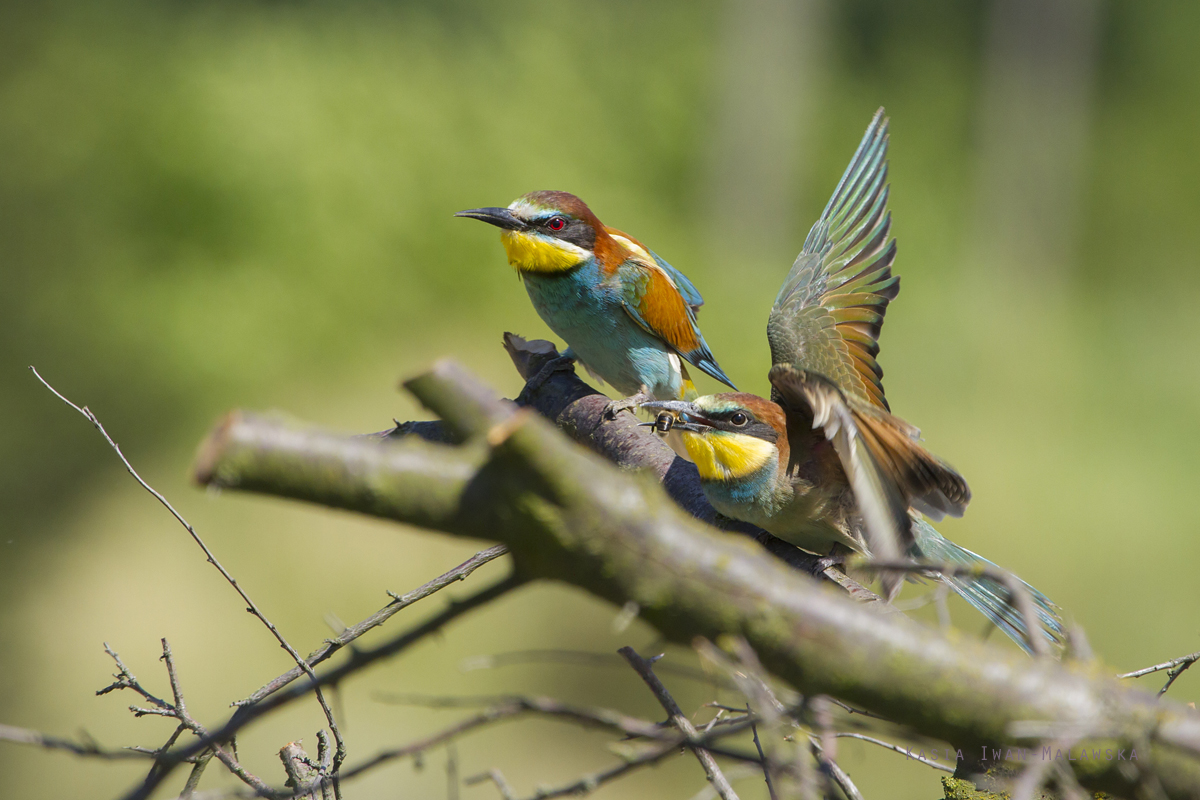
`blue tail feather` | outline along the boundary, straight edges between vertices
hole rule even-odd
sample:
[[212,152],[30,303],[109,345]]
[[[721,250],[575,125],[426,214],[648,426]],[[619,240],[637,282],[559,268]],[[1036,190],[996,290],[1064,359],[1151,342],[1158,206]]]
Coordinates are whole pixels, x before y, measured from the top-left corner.
[[[965,600],[999,628],[1025,651],[1030,652],[1025,622],[1010,600],[1008,589],[1003,583],[991,578],[962,575],[945,577],[946,583]],[[922,519],[913,519],[914,542],[912,556],[931,563],[979,565],[997,568],[992,562],[949,541]],[[1052,644],[1062,642],[1064,635],[1063,624],[1056,605],[1037,589],[1022,581],[1029,593],[1039,616],[1043,633]]]

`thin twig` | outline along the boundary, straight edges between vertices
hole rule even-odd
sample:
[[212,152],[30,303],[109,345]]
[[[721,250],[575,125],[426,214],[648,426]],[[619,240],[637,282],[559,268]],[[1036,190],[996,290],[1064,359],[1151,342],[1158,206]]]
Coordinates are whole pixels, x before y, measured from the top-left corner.
[[1158,691],[1157,696],[1162,697],[1180,675],[1200,659],[1200,651],[1177,658],[1149,667],[1123,674],[1118,675],[1118,679],[1136,678],[1163,670],[1169,670],[1168,679],[1164,686]]
[[615,730],[627,736],[654,739],[673,738],[662,725],[605,708],[573,706],[548,697],[511,695],[455,697],[375,694],[375,699],[389,704],[438,709],[490,706],[490,710],[483,713],[499,717],[527,713],[564,718],[581,723]]
[[1168,672],[1168,679],[1161,689],[1158,691],[1157,696],[1160,697],[1165,694],[1180,675],[1195,663],[1195,658],[1193,660],[1180,664]]
[[817,738],[810,735],[809,739],[813,754],[829,777],[842,791],[848,800],[864,800],[863,796],[849,776],[837,763],[835,759],[827,755],[827,751],[823,748],[822,742]]
[[493,769],[488,772],[469,777],[464,780],[464,785],[472,785],[486,781],[491,781],[497,788],[501,796],[502,800],[517,800],[516,793],[498,769]]
[[1064,762],[1054,762],[1056,777],[1056,785],[1064,800],[1092,800],[1093,796],[1081,787],[1072,769]]
[[809,737],[813,743],[813,753],[828,784],[826,788],[832,791],[832,783],[841,783],[835,769],[837,756],[836,739],[832,734],[832,713],[830,709],[831,704],[826,697],[818,695],[809,698],[807,704],[818,734],[818,738]]
[[[617,651],[640,676],[669,715],[670,721],[682,732],[691,737],[697,736],[698,732],[659,679],[654,673],[650,662],[643,658],[631,647],[623,647]],[[712,754],[707,749],[696,747],[693,752],[704,770],[709,781],[723,800],[738,800],[738,796],[724,775]]]
[[[739,724],[690,738],[684,734],[660,728],[650,723],[642,723],[654,728],[657,741],[641,753],[628,758],[620,764],[585,776],[560,787],[539,789],[530,800],[540,800],[589,792],[636,769],[654,764],[683,747],[703,747],[755,765],[759,760],[749,755],[721,751],[717,746],[718,739],[740,733],[748,728],[754,718],[747,717]],[[402,747],[382,752],[362,763],[343,769],[341,775],[344,780],[350,780],[383,764],[405,757],[416,756],[488,724],[512,717],[522,712],[514,707],[498,708],[489,709],[459,722],[448,728]],[[313,790],[313,783],[289,791],[269,790],[274,800],[294,800]],[[244,791],[232,790],[214,796],[220,797],[246,797]],[[471,783],[483,779],[477,776]]]
[[891,743],[861,734],[848,732],[838,732],[833,734],[835,738],[851,738],[869,742],[901,754],[911,759],[943,771],[953,773],[955,769],[914,753],[910,750]]
[[[573,706],[548,697],[512,695],[451,696],[397,695],[376,694],[374,698],[384,703],[437,709],[491,706],[485,713],[500,719],[527,713],[570,720],[585,725],[606,728],[623,734],[628,738],[650,739],[656,741],[677,741],[678,737],[666,725],[634,717],[607,708]],[[743,715],[736,719],[714,720],[705,728],[704,735],[714,728],[738,725],[737,731],[745,728],[744,722],[754,722],[753,716]],[[708,748],[715,754],[746,761],[746,754],[713,745]],[[698,732],[692,739],[701,738]]]
[[[1046,758],[1031,762],[1012,782],[1011,794],[1012,800],[1031,800],[1038,788],[1044,784],[1050,771],[1054,768],[1055,762]],[[1067,748],[1069,757],[1069,750],[1076,740],[1072,739],[1061,739],[1051,743],[1052,748]]]
[[[769,795],[770,800],[778,800],[768,763],[762,745],[760,741],[756,724],[752,724],[751,729],[754,743],[758,753],[759,757],[762,762],[762,770]],[[751,714],[751,710],[749,704],[746,705],[746,714]]]
[[[507,553],[509,549],[504,545],[498,545],[477,553],[466,561],[442,575],[403,595],[389,594],[396,599],[379,611],[356,624],[344,629],[340,635],[333,639],[328,639],[305,659],[310,669],[325,661],[342,648],[372,629],[382,624],[399,611],[451,585],[464,580],[480,567]],[[302,670],[297,666],[277,677],[243,700],[237,701],[234,705],[253,705],[302,675]]]
[[463,599],[452,603],[444,610],[430,619],[370,650],[352,650],[346,662],[319,676],[316,682],[304,682],[285,687],[253,705],[238,708],[228,720],[218,728],[201,737],[191,745],[173,753],[164,759],[162,770],[125,794],[122,800],[146,800],[177,765],[195,757],[216,743],[227,742],[244,727],[261,717],[308,694],[315,687],[335,684],[371,664],[401,652],[435,632],[456,618],[490,602],[524,584],[525,578],[515,575],[510,576]]
[[143,788],[161,781],[175,764],[191,757],[198,763],[205,751],[210,752],[222,762],[229,771],[261,795],[274,798],[278,793],[259,778],[245,769],[230,752],[214,741],[202,751],[168,758],[167,749],[184,728],[202,740],[209,737],[208,731],[190,715],[186,708],[172,653],[168,642],[165,638],[161,640],[163,652],[161,659],[165,662],[174,701],[171,703],[155,696],[145,689],[122,661],[117,653],[105,643],[105,650],[113,659],[119,669],[114,683],[97,692],[98,695],[125,689],[133,691],[152,704],[150,708],[129,706],[136,717],[151,715],[170,717],[179,721],[179,728],[168,743],[154,753],[155,762],[142,784]]
[[[611,653],[600,653],[562,649],[530,649],[469,657],[462,662],[461,670],[467,671],[533,663],[552,663],[582,666],[612,668],[626,668],[623,660]],[[704,683],[722,688],[735,689],[734,683],[701,670],[683,665],[672,665],[664,664],[657,667],[659,673]]]
[[698,636],[693,642],[693,646],[703,659],[725,672],[737,685],[759,717],[758,723],[768,737],[762,761],[764,770],[771,778],[771,785],[777,796],[809,799],[816,796],[817,789],[806,752],[797,743],[795,732],[797,725],[797,712],[803,705],[803,697],[789,706],[780,701],[767,682],[766,673],[754,651],[742,637],[736,637],[731,642],[737,661],[733,660],[711,642]]
[[446,768],[447,776],[447,800],[458,800],[459,794],[458,762],[457,749],[453,740],[448,742],[446,746],[447,756],[447,764]]
[[645,750],[642,754],[630,757],[620,764],[588,774],[574,781],[552,788],[540,788],[527,800],[549,800],[553,798],[590,793],[601,786],[640,768],[654,764],[676,751],[682,742],[674,744],[665,744]]
[[202,775],[213,756],[213,751],[209,750],[197,759],[188,777],[180,796],[185,800],[192,797],[198,785]]
[[0,741],[5,741],[33,746],[51,750],[62,750],[76,755],[106,760],[143,759],[155,757],[155,751],[128,748],[116,749],[104,748],[93,742],[78,742],[29,729],[4,724],[0,724]]
[[626,717],[615,712],[593,715],[584,710],[566,707],[549,700],[550,705],[530,708],[527,703],[534,698],[516,698],[513,702],[490,707],[439,732],[404,746],[383,751],[361,763],[343,770],[343,778],[348,780],[388,762],[418,754],[455,739],[473,730],[492,723],[513,718],[532,711],[553,716],[560,716],[615,729],[627,734],[653,740],[656,745],[645,754],[634,758],[638,766],[654,762],[680,747],[703,747],[726,756],[745,761],[758,762],[757,758],[744,753],[722,749],[716,743],[721,739],[749,728],[750,718],[737,725],[723,727],[708,734],[689,735],[665,730],[653,723]]
[[[731,783],[754,777],[760,773],[759,765],[750,763],[736,764],[724,771]],[[703,787],[688,800],[712,800],[718,796],[714,787],[710,784]]]
[[[214,566],[245,602],[248,611],[260,620],[276,639],[280,645],[308,675],[315,685],[316,675],[270,620],[263,613],[240,585],[218,560],[193,527],[173,506],[166,498],[143,479],[125,456],[120,447],[108,433],[96,415],[86,406],[78,406],[59,392],[44,379],[31,364],[29,368],[40,382],[57,397],[91,422],[104,438],[119,458],[131,476],[165,508],[185,529],[203,552],[208,562]],[[332,711],[319,687],[316,687],[315,694],[332,731],[337,747],[333,768],[335,772],[346,755],[345,746]]]

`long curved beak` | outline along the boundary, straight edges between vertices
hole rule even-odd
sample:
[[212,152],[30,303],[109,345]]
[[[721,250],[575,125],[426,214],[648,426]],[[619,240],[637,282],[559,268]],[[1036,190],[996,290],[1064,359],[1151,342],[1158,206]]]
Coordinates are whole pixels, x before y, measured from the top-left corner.
[[[670,429],[698,433],[702,433],[713,428],[712,421],[706,418],[694,404],[684,401],[647,401],[638,407],[675,415],[675,420]],[[641,423],[642,426],[655,426],[659,423],[658,422]]]
[[454,216],[471,218],[486,222],[501,228],[512,230],[521,230],[528,227],[526,223],[515,217],[509,209],[497,207],[484,207],[475,209],[470,209],[457,212]]

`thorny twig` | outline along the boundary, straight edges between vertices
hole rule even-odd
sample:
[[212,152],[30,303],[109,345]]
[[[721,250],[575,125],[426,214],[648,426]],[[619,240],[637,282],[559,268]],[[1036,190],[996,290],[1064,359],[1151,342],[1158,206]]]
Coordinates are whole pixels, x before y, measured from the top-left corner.
[[[671,723],[681,731],[691,737],[697,736],[697,731],[663,684],[653,672],[652,661],[644,659],[631,647],[623,647],[617,652],[626,659],[647,685],[655,697],[667,712]],[[721,770],[711,752],[703,748],[695,747],[693,752],[704,770],[709,781],[723,800],[738,800],[738,796]]]
[[[120,447],[108,433],[96,415],[86,406],[78,406],[59,392],[42,377],[34,367],[28,367],[40,382],[57,397],[91,422],[104,438],[117,455],[131,476],[148,492],[158,500],[185,529],[203,552],[208,562],[212,564],[235,590],[246,604],[247,610],[261,621],[283,648],[308,675],[315,685],[316,675],[300,655],[259,608],[237,581],[218,560],[194,528],[173,506],[166,498],[143,479],[125,456]],[[334,757],[333,771],[335,775],[346,754],[346,748],[333,713],[319,685],[314,691],[337,744],[337,751]]]

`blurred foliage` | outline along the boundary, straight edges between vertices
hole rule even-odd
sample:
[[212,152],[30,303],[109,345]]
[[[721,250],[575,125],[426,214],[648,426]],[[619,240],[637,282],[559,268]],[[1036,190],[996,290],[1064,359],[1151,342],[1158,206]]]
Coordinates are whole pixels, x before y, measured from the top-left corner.
[[[122,719],[121,702],[90,699],[109,673],[98,643],[106,638],[155,686],[157,636],[169,635],[200,710],[214,720],[228,702],[288,665],[171,522],[131,485],[97,436],[23,371],[32,362],[66,395],[93,407],[143,472],[179,505],[302,651],[323,637],[330,608],[351,622],[384,603],[383,589],[405,590],[457,562],[470,549],[423,534],[260,500],[200,497],[183,482],[192,447],[216,417],[231,406],[274,407],[350,431],[375,430],[420,413],[395,390],[396,379],[443,355],[458,357],[511,396],[519,386],[498,345],[502,330],[546,336],[490,231],[450,214],[541,188],[569,189],[687,272],[709,299],[700,321],[724,368],[743,389],[764,391],[767,357],[762,324],[779,282],[877,105],[892,115],[892,200],[905,290],[889,315],[882,356],[892,405],[970,478],[977,498],[965,520],[945,524],[946,533],[1028,578],[1085,625],[1101,658],[1128,669],[1197,649],[1200,546],[1194,488],[1200,476],[1200,373],[1189,355],[1200,341],[1196,219],[1200,211],[1200,54],[1192,43],[1200,5],[1155,2],[1106,4],[1087,136],[1076,259],[1053,267],[975,262],[969,255],[986,8],[978,4],[860,0],[828,5],[817,105],[806,120],[805,180],[791,230],[762,232],[763,242],[722,241],[719,218],[708,217],[718,44],[728,9],[714,2],[571,4],[449,2],[57,3],[0,6],[0,402],[8,422],[0,431],[0,635],[0,720],[68,734],[80,724],[107,743],[158,744],[147,723]],[[468,655],[522,646],[648,647],[653,633],[639,626],[622,638],[610,632],[611,610],[560,589],[534,589],[378,673],[379,686],[422,692],[541,691],[656,713],[631,676],[547,667],[460,675],[447,667]],[[563,779],[604,762],[597,738],[541,724],[464,745],[462,774],[507,764],[518,787]],[[0,745],[0,771],[16,797],[115,793],[131,771]],[[895,756],[845,747],[845,763],[868,797],[936,797],[938,775]],[[380,708],[362,685],[345,690],[352,749],[400,742],[428,729],[436,715]],[[255,768],[277,775],[270,752],[320,722],[311,708],[247,734],[240,746]],[[601,796],[688,796],[704,784],[698,769],[681,761]],[[355,791],[364,798],[403,785],[443,792],[441,772],[403,766]],[[1200,679],[1188,673],[1171,692],[1194,701]],[[702,687],[680,691],[686,706],[709,698]]]

